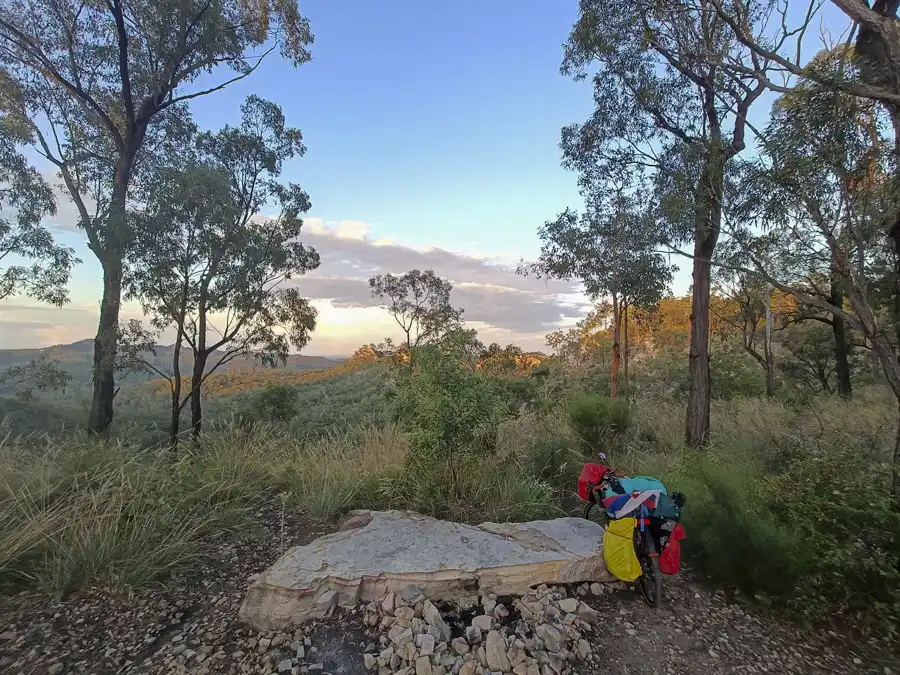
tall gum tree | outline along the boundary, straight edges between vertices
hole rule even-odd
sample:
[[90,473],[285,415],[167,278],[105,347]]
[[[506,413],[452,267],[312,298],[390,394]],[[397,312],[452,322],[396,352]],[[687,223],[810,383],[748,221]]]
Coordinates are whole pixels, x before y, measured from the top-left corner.
[[188,101],[216,91],[250,75],[275,50],[295,66],[310,59],[308,47],[312,40],[307,20],[300,15],[295,0],[0,0],[0,97],[5,113],[31,124],[37,152],[56,167],[79,214],[79,222],[104,273],[98,330],[94,343],[93,394],[88,428],[97,433],[106,434],[112,421],[118,324],[125,257],[132,237],[126,215],[130,189],[144,162],[156,154],[146,152],[153,135],[164,146],[168,132],[165,117]]
[[[611,179],[635,167],[649,167],[657,173],[659,189],[668,193],[657,221],[659,240],[671,246],[691,245],[693,249],[693,289],[689,367],[690,380],[685,439],[692,446],[702,446],[708,441],[710,426],[709,321],[711,262],[721,231],[724,178],[727,164],[745,148],[748,110],[766,88],[762,83],[721,67],[720,62],[749,62],[753,69],[766,72],[766,60],[739,43],[709,0],[640,0],[624,3],[607,0],[581,0],[579,17],[566,44],[562,72],[582,79],[591,76],[594,90],[595,112],[585,123],[564,128],[562,142],[565,166],[580,172],[582,188],[589,193],[604,189]],[[751,15],[759,11],[756,1],[735,2]]]

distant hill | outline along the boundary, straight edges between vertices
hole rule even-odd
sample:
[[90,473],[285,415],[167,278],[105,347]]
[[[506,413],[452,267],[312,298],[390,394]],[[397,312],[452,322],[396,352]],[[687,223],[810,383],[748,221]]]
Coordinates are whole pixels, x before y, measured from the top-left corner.
[[[89,339],[73,343],[36,349],[14,349],[0,350],[0,370],[16,365],[26,363],[43,355],[59,361],[62,368],[73,376],[73,385],[88,384],[91,380],[93,353],[93,340]],[[341,364],[344,360],[298,354],[292,354],[279,370],[316,370],[332,368]],[[170,372],[173,350],[172,346],[159,345],[156,350],[156,355],[149,360],[164,372]],[[256,369],[261,366],[250,356],[236,358],[220,368],[219,371]],[[193,361],[192,356],[189,351],[181,357],[181,368],[183,373],[189,373]],[[130,375],[129,382],[155,378],[157,375],[143,376]],[[213,355],[211,362],[216,363]]]

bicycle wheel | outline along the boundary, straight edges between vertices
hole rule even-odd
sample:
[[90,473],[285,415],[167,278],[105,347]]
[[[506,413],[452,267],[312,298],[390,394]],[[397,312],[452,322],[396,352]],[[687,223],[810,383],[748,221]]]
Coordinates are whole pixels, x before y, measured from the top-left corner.
[[588,520],[595,522],[605,527],[609,521],[609,518],[604,507],[594,502],[590,502],[586,506],[583,513],[583,517]]
[[662,607],[662,577],[659,567],[659,563],[653,538],[648,530],[642,532],[638,531],[641,540],[640,544],[636,549],[642,570],[642,574],[638,582],[642,595],[650,607],[657,608]]

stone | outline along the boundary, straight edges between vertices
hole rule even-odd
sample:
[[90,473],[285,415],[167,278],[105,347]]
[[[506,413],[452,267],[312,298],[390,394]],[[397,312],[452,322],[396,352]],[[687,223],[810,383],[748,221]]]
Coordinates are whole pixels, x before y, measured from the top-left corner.
[[525,523],[486,523],[476,526],[437,520],[421,514],[397,511],[353,511],[344,518],[338,532],[317,539],[306,546],[292,547],[250,584],[239,611],[239,617],[257,631],[280,629],[328,615],[337,606],[348,607],[357,603],[380,602],[384,611],[390,593],[401,593],[412,584],[432,600],[452,601],[471,594],[475,589],[482,595],[523,595],[535,586],[612,580],[602,556],[603,527],[584,518],[563,518]]
[[578,654],[582,659],[586,659],[592,652],[590,644],[587,640],[582,639],[577,642],[576,650]]
[[415,675],[433,675],[432,664],[429,656],[421,656],[415,659]]
[[395,594],[392,592],[386,595],[383,600],[381,604],[382,611],[386,614],[391,615],[393,614],[395,607]]
[[590,584],[590,590],[593,595],[603,595],[603,587],[599,582],[594,582]]
[[364,665],[366,669],[371,670],[377,669],[378,662],[376,658],[373,654],[367,653],[363,655]]
[[469,661],[463,663],[459,670],[458,675],[475,675],[476,670],[477,666],[474,661]]
[[397,624],[405,627],[409,627],[412,625],[412,621],[414,617],[414,610],[410,607],[400,607],[395,610],[394,614]]
[[410,605],[414,605],[425,598],[423,590],[414,584],[407,584],[400,593],[401,598]]
[[482,597],[482,605],[484,609],[484,614],[491,614],[496,606],[497,602],[496,598],[490,595]]
[[335,591],[330,589],[323,592],[316,600],[315,608],[316,616],[324,617],[330,615],[336,606],[338,601],[338,596]]
[[[267,638],[260,638],[257,644],[257,652],[261,654],[265,652],[269,647],[271,643],[271,639]],[[201,647],[201,652],[203,649]]]
[[285,659],[278,663],[277,669],[279,673],[285,673],[289,672],[292,668],[292,663],[290,659]]
[[564,637],[555,626],[548,624],[541,624],[535,629],[535,633],[541,640],[544,644],[548,652],[558,652],[564,647],[565,641]]
[[492,617],[488,615],[477,615],[472,620],[472,625],[478,627],[481,632],[487,632],[492,629],[493,625]]
[[[461,637],[451,639],[450,646],[456,654],[461,655],[468,653],[470,649],[466,639]],[[480,639],[480,633],[479,636]]]
[[485,642],[485,655],[488,667],[493,671],[499,671],[504,672],[509,671],[511,667],[507,654],[507,646],[503,635],[497,631],[490,631],[487,636]]
[[600,616],[598,612],[583,602],[580,602],[576,612],[577,618],[592,625],[598,624],[600,620]]
[[48,671],[49,675],[59,675],[63,672],[64,668],[63,664],[59,663],[55,663],[49,667]]
[[416,645],[420,654],[423,655],[430,655],[434,653],[436,643],[435,638],[428,633],[417,636],[416,641]]
[[576,612],[579,605],[579,600],[572,598],[564,598],[566,599],[559,600],[557,604],[560,610],[568,614]]
[[475,644],[481,642],[482,636],[482,631],[478,626],[474,625],[466,626],[465,633],[465,637],[467,641],[470,645]]

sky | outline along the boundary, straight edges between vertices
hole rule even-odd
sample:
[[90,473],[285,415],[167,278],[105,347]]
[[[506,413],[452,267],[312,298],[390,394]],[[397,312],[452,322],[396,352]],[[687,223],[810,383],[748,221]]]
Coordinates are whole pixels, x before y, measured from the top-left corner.
[[[583,316],[589,307],[575,284],[521,278],[513,272],[519,259],[535,259],[540,251],[537,227],[566,208],[581,206],[575,175],[560,168],[560,127],[586,119],[593,108],[590,83],[573,81],[559,73],[563,44],[577,16],[576,0],[459,0],[441,3],[404,0],[376,4],[365,0],[306,0],[300,4],[315,33],[312,61],[295,70],[274,56],[249,78],[196,102],[192,109],[199,127],[214,130],[240,121],[240,104],[251,92],[281,104],[289,124],[301,128],[308,153],[287,163],[282,178],[303,185],[313,201],[301,239],[321,252],[321,268],[296,282],[319,311],[318,325],[305,354],[350,355],[358,346],[397,334],[392,319],[370,298],[366,280],[373,274],[430,268],[454,284],[453,300],[485,342],[514,342],[527,349],[544,349],[546,334]],[[102,288],[100,268],[77,229],[71,205],[62,202],[52,226],[59,241],[74,248],[82,261],[70,281],[71,303],[59,310],[18,297],[0,303],[0,349],[45,346],[94,337]],[[672,290],[685,293],[691,280],[683,261]],[[121,319],[142,318],[139,306],[125,302]]]

